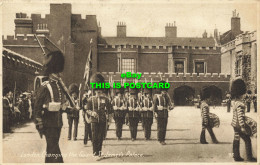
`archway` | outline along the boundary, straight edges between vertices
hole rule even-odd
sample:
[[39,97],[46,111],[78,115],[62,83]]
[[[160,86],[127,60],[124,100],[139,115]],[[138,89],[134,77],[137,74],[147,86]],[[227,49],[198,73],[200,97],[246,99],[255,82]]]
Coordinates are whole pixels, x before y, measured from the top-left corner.
[[192,106],[193,104],[193,102],[195,91],[194,89],[190,87],[185,85],[186,86],[183,86],[179,87],[174,90],[174,103],[175,105],[179,105],[183,106],[186,105]]
[[211,86],[205,87],[201,90],[209,94],[210,96],[210,100],[209,104],[212,105],[221,105],[222,99],[222,93],[221,89],[213,85]]

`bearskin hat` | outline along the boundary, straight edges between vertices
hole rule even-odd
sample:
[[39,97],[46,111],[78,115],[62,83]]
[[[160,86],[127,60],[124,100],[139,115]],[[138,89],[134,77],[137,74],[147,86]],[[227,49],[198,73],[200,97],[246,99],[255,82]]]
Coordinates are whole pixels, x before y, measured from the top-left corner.
[[144,93],[147,94],[152,94],[152,89],[150,88],[144,88]]
[[132,94],[137,94],[137,92],[138,92],[136,88],[129,88],[129,93]]
[[4,96],[11,91],[9,87],[5,87],[3,90],[3,96]]
[[124,88],[122,87],[120,88],[116,88],[115,90],[115,94],[119,94],[117,93],[123,94]]
[[47,75],[54,73],[59,73],[63,71],[64,69],[65,58],[64,57],[61,51],[55,51],[51,52],[44,57],[43,65],[44,67],[44,74]]
[[[168,89],[166,88],[160,88],[160,91],[168,91]],[[162,80],[158,83],[164,83],[165,85],[166,81]]]
[[210,98],[211,94],[211,92],[209,88],[207,87],[205,87],[201,90],[200,95],[201,100],[205,100],[209,98]]
[[70,96],[72,93],[76,93],[78,96],[79,92],[79,88],[77,84],[76,83],[71,83],[73,84],[70,84],[69,88],[69,92]]
[[[90,79],[90,83],[105,83],[105,79],[102,74],[98,73],[96,73],[92,75]],[[95,85],[93,89],[96,89],[96,87]]]
[[247,94],[252,94],[252,92],[253,91],[249,90],[248,89]]
[[234,98],[238,97],[246,93],[246,85],[245,83],[242,79],[238,78],[240,79],[235,79],[231,84],[231,97]]
[[125,89],[124,87],[124,92],[129,92],[129,88],[128,85]]

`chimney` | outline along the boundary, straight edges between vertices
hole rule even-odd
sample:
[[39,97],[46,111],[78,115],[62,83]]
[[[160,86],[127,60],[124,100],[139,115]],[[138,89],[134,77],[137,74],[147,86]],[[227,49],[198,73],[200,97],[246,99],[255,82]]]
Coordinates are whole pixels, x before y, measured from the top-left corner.
[[202,35],[203,38],[207,38],[207,34],[206,29]]
[[27,14],[25,13],[16,13],[16,17],[14,21],[15,25],[15,37],[18,34],[30,34],[34,33],[32,31],[33,27],[32,20],[31,18],[27,18]]
[[126,24],[123,22],[118,22],[117,29],[117,37],[126,37]]
[[177,28],[174,20],[174,24],[170,23],[167,23],[165,27],[165,37],[170,38],[176,38],[177,36]]
[[101,36],[101,30],[102,30],[100,25],[100,21],[98,24],[98,36]]
[[239,14],[238,12],[237,14],[235,9],[233,12],[233,15],[231,19],[231,31],[234,36],[236,36],[241,33],[241,27]]

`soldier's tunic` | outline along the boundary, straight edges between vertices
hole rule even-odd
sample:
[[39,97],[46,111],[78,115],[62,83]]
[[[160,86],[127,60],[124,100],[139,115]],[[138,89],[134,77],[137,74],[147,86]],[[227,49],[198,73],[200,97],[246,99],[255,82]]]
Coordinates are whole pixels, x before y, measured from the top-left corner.
[[170,106],[170,102],[169,98],[165,95],[160,94],[156,94],[154,98],[154,104],[153,108],[155,113],[157,113],[157,137],[159,142],[163,142],[165,141],[167,125],[168,121],[168,107]]
[[153,104],[152,99],[148,97],[144,97],[141,105],[142,107],[142,111],[141,115],[144,128],[144,131],[145,139],[150,139],[151,133],[151,128],[153,121]]
[[10,108],[11,103],[9,99],[8,98],[4,96],[3,99],[3,132],[6,133],[10,131],[10,122],[9,118],[11,111],[11,106]]
[[240,157],[239,154],[239,143],[240,137],[244,140],[246,148],[246,152],[247,156],[248,159],[252,158],[252,149],[250,135],[248,135],[242,132],[241,129],[246,127],[245,120],[245,106],[243,102],[237,100],[233,100],[235,101],[232,101],[233,117],[231,125],[233,126],[234,130],[234,138],[233,145],[237,143],[238,147],[234,148],[233,147],[234,156]]
[[122,127],[125,119],[125,115],[126,107],[124,104],[124,100],[121,98],[117,96],[113,99],[112,104],[114,112],[114,118],[116,129],[116,136],[119,138],[123,137],[122,136]]
[[[105,131],[106,131],[106,126],[107,118],[106,116],[111,113],[112,113],[112,110],[111,105],[108,98],[104,96],[98,96],[100,97],[95,96],[91,96],[88,100],[87,105],[87,113],[90,115],[92,135],[93,153],[95,156],[100,155],[100,153],[102,149],[102,145]],[[92,117],[92,112],[96,112],[98,115],[98,117],[96,119],[93,115]]]
[[246,94],[245,98],[245,102],[247,106],[247,112],[250,112],[251,99],[251,95],[250,94]]
[[[62,113],[61,109],[58,111],[50,111],[48,110],[48,106],[51,101],[51,95],[47,85],[48,84],[50,85],[53,92],[53,98],[55,102],[61,102],[61,104],[65,103],[64,95],[61,89],[61,86],[57,80],[51,79],[49,80],[51,81],[47,81],[42,84],[42,85],[38,90],[35,101],[34,110],[35,108],[35,119],[39,118],[43,120],[44,134],[46,139],[47,145],[45,160],[46,163],[62,163],[63,161],[59,145],[59,141],[62,125],[63,127],[62,117]],[[56,154],[57,158],[52,155]]]
[[130,96],[127,103],[127,112],[129,121],[129,125],[131,137],[131,139],[134,139],[135,140],[137,136],[137,129],[139,121],[140,115],[139,110],[139,106],[138,106],[139,104],[137,100],[138,99],[136,99],[132,96]]
[[90,117],[86,112],[87,108],[86,110],[87,106],[87,99],[88,99],[86,95],[84,95],[82,99],[83,110],[82,113],[84,121],[85,126],[84,133],[84,144],[87,144],[88,139],[92,140],[91,124],[92,123],[87,123],[89,122],[85,119]]
[[[68,139],[71,139],[72,129],[73,121],[74,123],[74,127],[73,138],[76,139],[77,137],[78,128],[79,118],[79,110],[75,110],[71,109],[71,111],[70,109],[71,113],[68,113],[67,116],[69,126],[68,133]],[[75,105],[78,105],[79,104],[78,100],[76,100],[73,98],[72,98],[75,103]]]

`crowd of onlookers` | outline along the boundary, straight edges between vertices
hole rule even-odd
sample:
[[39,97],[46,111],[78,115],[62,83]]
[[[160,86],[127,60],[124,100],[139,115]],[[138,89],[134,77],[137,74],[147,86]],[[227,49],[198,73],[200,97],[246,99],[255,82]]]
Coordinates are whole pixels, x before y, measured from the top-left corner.
[[34,112],[33,109],[33,105],[34,103],[32,98],[33,94],[33,90],[32,92],[20,92],[16,91],[14,95],[14,93],[10,88],[6,87],[5,87],[3,91],[3,132],[6,133],[12,132],[11,127],[15,127],[33,119]]

